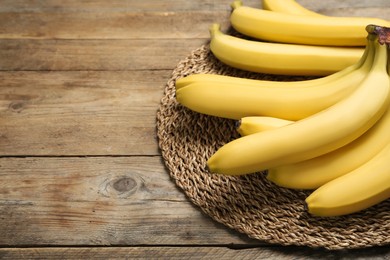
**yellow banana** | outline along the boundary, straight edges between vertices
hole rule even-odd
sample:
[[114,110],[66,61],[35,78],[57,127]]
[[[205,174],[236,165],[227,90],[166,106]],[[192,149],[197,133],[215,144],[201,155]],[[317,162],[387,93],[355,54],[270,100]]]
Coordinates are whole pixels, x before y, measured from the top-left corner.
[[313,78],[314,79],[296,80],[284,81],[266,80],[245,78],[216,74],[209,74],[205,73],[193,74],[180,78],[176,80],[175,85],[176,90],[191,84],[194,83],[228,83],[240,85],[249,85],[263,87],[299,87],[303,88],[322,84],[327,83],[345,75],[360,67],[361,60],[365,60],[365,58],[358,61],[358,62],[341,70],[326,76]]
[[293,121],[281,119],[280,118],[261,116],[249,116],[251,117],[246,117],[242,118],[237,122],[237,126],[236,126],[238,133],[242,136],[244,136],[264,131],[277,128],[293,123]]
[[334,179],[339,177],[361,166],[379,153],[381,149],[390,142],[390,110],[389,108],[379,121],[370,129],[360,137],[348,144],[332,152],[304,161],[268,169],[267,179],[280,186],[295,189],[315,189]]
[[385,20],[377,18],[355,17],[305,16],[280,13],[241,5],[243,1],[234,1],[232,4],[233,11],[230,17],[230,22],[234,29],[243,34],[249,36],[259,39],[283,43],[289,43],[315,45],[338,46],[364,46],[366,43],[366,34],[365,27],[370,24],[389,27],[390,23]]
[[277,85],[274,81],[270,86],[266,84],[261,85],[261,81],[256,84],[243,84],[239,85],[232,82],[223,82],[219,81],[211,82],[203,82],[199,81],[180,88],[176,90],[176,98],[179,103],[194,111],[204,114],[237,120],[247,116],[265,116],[276,117],[289,120],[298,120],[305,118],[321,111],[333,105],[352,93],[367,74],[371,67],[374,53],[368,44],[367,47],[367,54],[362,66],[341,77],[329,80],[323,84],[306,87],[297,84],[293,86],[288,87],[284,84]]
[[[341,176],[361,166],[379,153],[390,141],[390,109],[388,109],[379,121],[370,129],[360,137],[354,141],[332,152],[311,159],[296,163],[268,169],[267,179],[282,187],[296,189],[316,189],[328,182]],[[284,126],[293,123],[293,121],[270,117],[246,117],[239,120],[237,124],[237,131],[243,136]]]
[[[369,49],[367,45],[362,55],[357,62],[341,70],[326,76],[313,79],[292,81],[281,81],[263,80],[244,78],[223,75],[202,73],[200,74],[193,74],[177,79],[175,83],[176,90],[193,83],[201,82],[204,83],[231,83],[240,85],[245,84],[262,87],[266,86],[273,87],[311,87],[317,85],[324,84],[337,79],[344,76],[353,71],[361,67],[365,61],[368,55]],[[218,24],[212,27],[214,29]]]
[[337,216],[349,214],[361,211],[377,204],[385,200],[390,198],[390,170],[389,166],[390,156],[390,145],[388,142],[386,147],[372,159],[358,168],[348,173],[325,184],[316,190],[306,198],[306,202],[309,213],[314,215],[326,217],[331,216]]
[[375,58],[371,69],[356,91],[338,103],[314,115],[283,127],[246,136],[236,139],[222,146],[207,162],[208,169],[212,172],[233,175],[248,174],[313,158],[335,150],[355,140],[373,126],[386,111],[390,100],[390,80],[387,71],[387,47],[375,40]]
[[310,10],[304,7],[298,3],[294,0],[262,0],[262,5],[263,9],[267,10],[272,11],[283,13],[296,15],[311,16],[325,16],[323,15],[318,13]]
[[334,73],[354,64],[362,57],[365,48],[352,48],[325,46],[315,46],[291,44],[272,43],[247,40],[222,33],[219,24],[213,24],[210,28],[211,39],[210,42],[210,49],[216,58],[226,65],[243,70],[261,73],[285,75],[308,76],[324,76]]

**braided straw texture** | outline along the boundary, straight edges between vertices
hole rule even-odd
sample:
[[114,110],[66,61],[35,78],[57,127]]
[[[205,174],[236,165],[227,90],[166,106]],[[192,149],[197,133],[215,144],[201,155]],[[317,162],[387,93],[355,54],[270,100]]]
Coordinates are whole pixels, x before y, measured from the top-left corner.
[[178,63],[166,85],[157,114],[157,133],[159,145],[166,166],[171,177],[178,187],[182,189],[192,203],[196,205],[206,214],[216,221],[230,228],[245,234],[252,238],[271,243],[283,245],[296,245],[314,247],[321,247],[334,250],[338,249],[361,248],[373,246],[390,244],[390,199],[362,212],[346,216],[330,218],[324,218],[314,217],[308,214],[305,208],[304,201],[309,192],[292,190],[278,187],[267,180],[262,172],[243,176],[227,176],[209,173],[206,169],[206,161],[219,147],[238,136],[235,130],[235,121],[205,115],[194,112],[178,104],[175,98],[175,82],[178,78],[197,73],[209,73],[259,79],[276,80],[288,80],[292,77],[267,75],[241,71],[222,64],[212,55],[208,43],[192,52],[189,56]]

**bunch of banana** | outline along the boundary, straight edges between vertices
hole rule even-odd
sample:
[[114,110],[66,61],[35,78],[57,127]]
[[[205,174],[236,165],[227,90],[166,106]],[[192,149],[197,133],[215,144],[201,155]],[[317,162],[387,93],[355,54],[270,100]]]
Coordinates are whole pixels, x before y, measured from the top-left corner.
[[[303,7],[293,0],[263,0],[264,10],[244,7],[240,1],[232,3],[233,11],[231,17],[233,27],[241,33],[278,43],[247,40],[223,34],[216,23],[210,27],[211,38],[210,48],[214,55],[223,62],[237,68],[264,73],[290,75],[323,75],[319,78],[297,81],[278,81],[258,80],[211,74],[193,74],[176,81],[176,98],[179,103],[192,110],[204,114],[237,120],[237,130],[242,136],[223,145],[206,161],[209,172],[231,175],[249,174],[264,171],[270,181],[280,186],[295,189],[309,189],[314,191],[306,200],[308,210],[311,214],[321,216],[335,216],[353,213],[368,208],[390,197],[390,167],[385,167],[390,156],[390,89],[390,30],[387,21],[369,18],[336,18],[318,14]],[[299,37],[288,35],[293,30],[298,33]],[[338,60],[345,63],[337,68]],[[361,46],[351,48],[339,46]],[[290,16],[297,20],[293,23]],[[361,29],[366,33],[363,37]]]
[[[361,176],[364,170],[367,178],[372,173],[367,170],[383,149],[390,145],[388,133],[390,129],[390,116],[388,112],[390,101],[390,79],[388,71],[389,53],[387,45],[382,45],[375,39],[373,47],[375,53],[371,68],[353,92],[337,103],[313,115],[294,122],[282,120],[267,127],[253,129],[245,126],[246,118],[241,119],[239,127],[243,136],[224,145],[208,160],[207,165],[211,172],[235,175],[246,174],[268,170],[268,178],[276,183],[286,187],[315,189],[319,187],[312,195],[307,198],[308,210],[313,214],[323,216],[331,216],[351,213],[373,205],[381,199],[390,197],[390,184],[389,180],[390,170],[387,166],[387,160],[382,159],[381,164],[383,169],[379,183],[383,186],[373,187],[364,200],[361,185],[366,185],[363,177],[355,177],[363,180],[358,182],[350,181],[355,176]],[[334,195],[333,183],[343,182],[343,189],[339,189],[338,196]],[[264,117],[257,125],[267,125]],[[335,196],[333,202],[328,200],[328,196]],[[343,181],[342,176],[348,176],[348,182]],[[332,203],[335,201],[341,202],[342,206]],[[359,197],[351,196],[355,193],[359,193]]]
[[208,161],[208,165],[211,171],[234,175],[251,173],[268,169],[274,167],[310,159],[337,149],[349,143],[359,137],[374,125],[384,114],[390,101],[389,89],[390,85],[387,69],[387,47],[375,41],[375,55],[371,69],[353,92],[337,103],[323,110],[303,119],[279,128],[250,135],[234,140],[220,148]]
[[374,56],[374,52],[372,47],[373,41],[366,46],[366,50],[358,62],[338,72],[325,77],[310,80],[283,82],[245,79],[225,76],[199,74],[190,76],[180,79],[176,82],[176,98],[181,104],[194,111],[205,114],[237,120],[246,116],[266,116],[282,118],[288,120],[297,120],[305,118],[321,111],[337,103],[354,92],[371,68]]

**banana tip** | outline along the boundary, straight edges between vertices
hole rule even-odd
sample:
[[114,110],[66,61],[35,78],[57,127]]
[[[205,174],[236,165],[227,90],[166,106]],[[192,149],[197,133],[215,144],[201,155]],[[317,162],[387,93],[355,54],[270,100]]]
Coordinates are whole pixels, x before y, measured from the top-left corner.
[[216,33],[218,33],[220,30],[220,25],[221,24],[216,23],[212,24],[209,28],[209,30],[211,37],[214,37]]
[[236,0],[235,2],[234,0],[231,4],[231,7],[233,10],[239,8],[237,7],[241,7],[243,4],[241,0]]
[[274,174],[272,174],[272,173],[269,168],[266,173],[266,179],[271,182],[274,182]]

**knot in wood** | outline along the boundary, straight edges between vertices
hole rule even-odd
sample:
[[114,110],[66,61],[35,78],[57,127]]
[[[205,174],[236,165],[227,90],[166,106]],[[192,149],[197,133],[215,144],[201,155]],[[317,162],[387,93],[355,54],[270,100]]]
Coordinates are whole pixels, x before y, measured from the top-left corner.
[[136,188],[137,184],[135,180],[129,177],[124,177],[120,179],[115,181],[112,186],[113,186],[114,189],[120,193],[123,193],[128,192]]
[[9,106],[8,106],[11,111],[18,112],[18,113],[22,111],[24,109],[25,103],[24,101],[14,101],[9,104]]
[[136,193],[138,189],[140,184],[140,180],[135,176],[127,176],[129,175],[119,176],[113,175],[106,178],[105,178],[103,182],[101,184],[99,190],[99,194],[103,195],[104,197],[124,199],[129,197]]

